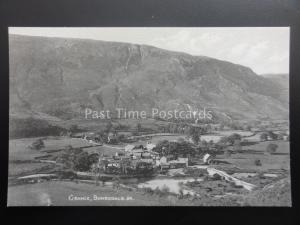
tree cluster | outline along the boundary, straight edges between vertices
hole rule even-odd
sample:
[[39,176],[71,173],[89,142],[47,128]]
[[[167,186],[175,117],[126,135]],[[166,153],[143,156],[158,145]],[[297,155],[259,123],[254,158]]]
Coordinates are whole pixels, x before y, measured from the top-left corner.
[[193,144],[190,143],[186,141],[178,142],[170,142],[166,140],[162,140],[164,141],[160,141],[157,145],[153,150],[157,152],[161,155],[164,156],[173,155],[174,157],[178,157],[183,156],[181,157],[186,157],[189,155],[194,155],[198,152],[197,151]]
[[72,148],[72,146],[67,146],[65,150],[63,150],[57,157],[55,162],[63,164],[64,169],[70,169],[76,171],[89,171],[94,163],[98,162],[99,155],[96,153],[89,154],[81,149],[82,148]]

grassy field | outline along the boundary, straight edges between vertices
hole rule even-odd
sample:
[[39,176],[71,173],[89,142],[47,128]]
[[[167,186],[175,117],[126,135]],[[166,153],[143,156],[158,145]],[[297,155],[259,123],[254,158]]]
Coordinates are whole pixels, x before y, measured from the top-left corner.
[[231,135],[235,133],[240,135],[243,136],[249,136],[253,134],[254,133],[250,131],[238,130],[229,130],[227,131],[219,131],[217,132],[218,134],[223,136],[227,136]]
[[35,141],[39,138],[29,138],[15,139],[9,140],[9,176],[17,176],[26,174],[30,174],[31,171],[35,171],[42,167],[47,165],[47,163],[40,163],[32,162],[36,157],[45,156],[48,154],[46,151],[51,150],[62,149],[68,145],[72,145],[74,147],[82,147],[90,145],[89,143],[83,140],[79,139],[64,137],[46,137],[44,141],[45,147],[41,150],[33,150],[28,147]]
[[[80,129],[88,131],[101,131],[105,129],[106,125],[108,122],[108,120],[102,119],[72,119],[74,120],[58,121],[52,121],[51,123],[54,125],[62,127],[67,129],[72,125],[77,125]],[[113,119],[113,125],[120,125],[128,127],[128,129],[135,129],[137,124],[141,124],[143,128],[157,130],[159,126],[166,125],[169,123],[165,121],[156,120],[151,118],[146,119]]]
[[44,141],[45,147],[41,150],[33,150],[28,147],[36,140],[40,138],[29,138],[15,139],[9,140],[9,159],[10,161],[17,160],[32,160],[35,158],[33,157],[41,156],[46,154],[45,151],[51,150],[62,149],[69,145],[73,147],[82,147],[91,145],[87,142],[81,139],[65,137],[44,137]]
[[[97,186],[93,184],[77,183],[69,181],[50,181],[52,182],[47,182],[14,186],[10,186],[8,189],[8,206],[46,206],[50,204],[54,206],[237,206],[240,204],[235,197],[214,198],[204,193],[200,198],[195,199],[191,197],[180,199],[173,195],[168,194],[160,195],[147,193],[142,190],[137,191],[133,190],[117,189],[110,186]],[[86,198],[83,200],[70,200],[71,196],[84,197]],[[100,197],[109,197],[120,198],[116,200],[101,200]],[[98,196],[98,200],[94,200],[94,195]],[[120,200],[121,197],[129,200]]]
[[[217,158],[225,161],[233,165],[247,169],[263,170],[276,169],[284,169],[289,170],[290,165],[289,142],[283,141],[268,141],[264,142],[258,142],[252,145],[244,146],[240,153],[233,154],[228,158],[223,155],[218,155]],[[42,164],[34,163],[30,163],[30,160],[34,160],[35,157],[41,156],[45,156],[47,151],[59,149],[62,149],[69,145],[73,147],[83,147],[90,146],[90,144],[82,139],[65,137],[47,137],[44,141],[45,147],[41,151],[28,149],[28,147],[36,138],[13,139],[9,141],[9,162],[10,160],[9,171],[9,175],[16,175],[23,170],[27,171],[38,168]],[[112,155],[120,151],[118,148],[126,146],[125,145],[109,146],[108,145],[85,148],[88,153],[102,153],[106,155]],[[185,136],[183,135],[176,135],[174,136],[163,136],[153,137],[151,140],[152,143],[158,143],[159,141],[166,140],[172,141]],[[278,145],[278,148],[276,153],[272,155],[265,154],[266,148],[269,143],[274,143]],[[253,161],[257,159],[261,160],[262,166],[256,166]],[[147,141],[139,141],[131,144],[137,145],[141,144],[145,145]],[[16,161],[20,161],[17,164]]]
[[25,174],[42,167],[44,165],[41,163],[32,163],[31,161],[36,157],[46,155],[46,154],[41,152],[29,149],[28,146],[37,138],[28,138],[24,139],[21,139],[9,140],[9,164],[8,173],[9,177],[13,176],[17,176],[21,174]]
[[35,171],[49,164],[45,163],[29,163],[25,162],[19,163],[15,163],[11,162],[13,163],[9,163],[8,174],[9,172],[9,177],[11,177],[30,174],[34,171]]
[[[233,154],[228,158],[223,155],[219,155],[217,159],[223,160],[238,167],[252,170],[256,170],[261,171],[282,169],[289,170],[290,168],[290,143],[286,141],[267,141],[263,142],[259,142],[253,145],[244,146],[240,153]],[[278,145],[278,148],[275,154],[270,155],[266,153],[266,149],[269,143],[273,143]],[[257,159],[261,160],[262,166],[256,166],[253,162]]]
[[106,146],[98,146],[96,147],[92,147],[84,149],[84,151],[88,152],[89,153],[95,153],[107,155],[113,155],[117,152],[123,151],[117,148]]
[[27,147],[30,145],[36,140],[38,139],[36,138],[25,138],[23,139],[17,139],[9,140],[9,161],[20,160],[33,160],[34,158],[35,157],[44,155],[46,154],[39,151],[33,150]]
[[70,145],[75,148],[88,146],[90,145],[88,142],[78,138],[60,137],[56,137],[58,138],[48,138],[44,140],[45,148],[43,148],[43,151],[51,150],[56,149],[60,149],[64,148],[69,145]]
[[[52,182],[47,182],[14,186],[8,187],[8,206],[46,206],[50,203],[56,206],[91,206],[95,205],[100,206],[118,206],[127,205],[131,206],[138,205],[150,206],[163,205],[174,205],[168,198],[162,198],[144,195],[138,192],[121,189],[114,189],[108,186],[103,187],[90,184],[79,183],[63,181],[50,181]],[[118,197],[131,198],[131,200],[93,200],[93,195],[100,197]],[[70,195],[77,196],[88,197],[92,200],[69,200]]]
[[[161,195],[155,194],[151,194],[142,190],[137,191],[133,189],[115,188],[109,185],[101,186],[96,186],[95,184],[77,183],[70,181],[55,181],[21,185],[8,187],[8,206],[94,206],[228,206],[275,206],[291,206],[291,196],[289,180],[284,179],[277,182],[273,189],[272,185],[264,189],[248,193],[242,190],[236,195],[224,195],[224,190],[218,193],[224,197],[213,197],[209,195],[213,192],[206,190],[213,188],[212,182],[204,183],[200,186],[198,191],[201,196],[197,198],[190,197],[182,198],[177,198],[176,196],[168,194]],[[227,190],[231,186],[223,182],[214,181],[215,188],[220,190],[220,185]],[[104,197],[114,199],[103,199]],[[280,190],[284,188],[284,193]],[[229,187],[225,188],[226,184]]]
[[[124,189],[116,189],[109,186],[97,186],[93,184],[77,183],[69,181],[52,181],[33,184],[27,184],[8,187],[8,206],[21,205],[30,205],[39,206],[51,204],[61,206],[92,205],[105,206],[135,205],[156,206],[188,205],[223,206],[236,206],[240,204],[261,205],[267,205],[269,201],[270,196],[262,203],[257,201],[262,198],[257,196],[264,195],[259,191],[255,196],[247,195],[247,203],[240,203],[244,197],[238,196],[239,200],[232,197],[218,199],[210,196],[204,193],[199,199],[179,199],[171,195],[162,196],[154,195],[150,195],[141,191],[131,191]],[[285,169],[289,171],[290,163],[289,146],[289,142],[283,141],[267,141],[263,142],[258,142],[251,145],[243,146],[243,149],[239,153],[233,154],[229,158],[219,154],[217,158],[222,161],[227,162],[224,166],[235,166],[246,169],[266,172],[272,169]],[[16,176],[25,174],[43,167],[47,163],[34,163],[30,162],[34,157],[48,154],[42,151],[31,150],[27,147],[36,139],[34,138],[10,140],[9,144],[10,148],[9,153],[10,160],[9,167],[9,176]],[[50,150],[61,149],[68,145],[75,147],[82,147],[91,145],[87,142],[80,139],[60,137],[47,137],[44,141],[46,150]],[[93,152],[102,153],[109,155],[114,154],[119,151],[118,146],[111,146],[105,145],[94,147],[83,149],[89,153]],[[162,140],[175,140],[181,137],[185,137],[182,134],[177,136],[161,136],[152,138],[152,142],[156,143]],[[93,195],[100,197],[129,197],[134,200],[93,200]],[[265,154],[267,145],[273,143],[278,145],[277,151],[274,155]],[[68,199],[70,195],[77,196],[89,196],[91,200],[74,201]],[[256,158],[261,160],[262,166],[257,166],[253,163]],[[133,144],[145,144],[147,141],[141,141]],[[273,196],[273,192],[268,191],[268,195]]]

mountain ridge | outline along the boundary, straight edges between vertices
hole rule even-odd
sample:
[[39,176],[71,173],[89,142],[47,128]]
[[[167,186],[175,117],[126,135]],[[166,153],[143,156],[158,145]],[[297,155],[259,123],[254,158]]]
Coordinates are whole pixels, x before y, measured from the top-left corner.
[[96,110],[111,109],[118,107],[123,107],[135,110],[144,110],[148,111],[155,107],[165,110],[171,109],[192,110],[205,107],[215,108],[216,114],[224,113],[233,118],[288,118],[288,100],[282,93],[282,87],[278,84],[256,74],[248,67],[204,56],[194,56],[190,54],[170,51],[151,46],[116,42],[108,42],[88,39],[62,38],[53,38],[33,36],[10,35],[9,43],[10,55],[10,111],[31,110],[44,113],[61,118],[73,118],[82,116],[84,108],[89,107]]

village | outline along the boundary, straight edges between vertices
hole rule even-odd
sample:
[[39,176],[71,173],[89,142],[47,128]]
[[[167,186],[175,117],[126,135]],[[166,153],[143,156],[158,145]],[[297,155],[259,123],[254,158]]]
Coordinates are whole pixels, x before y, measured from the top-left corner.
[[[143,125],[137,124],[134,133],[126,134],[116,130],[112,124],[107,124],[106,131],[98,132],[93,131],[83,132],[71,132],[66,132],[57,137],[37,138],[26,146],[35,155],[29,162],[33,165],[41,165],[40,167],[20,173],[11,174],[10,184],[16,187],[26,184],[41,184],[45,182],[74,182],[87,183],[96,187],[101,188],[112,185],[121,189],[153,194],[154,191],[160,196],[177,196],[177,204],[184,204],[185,200],[191,197],[203,203],[203,196],[206,196],[205,204],[220,204],[210,199],[225,199],[240,198],[256,190],[260,190],[270,184],[289,177],[289,134],[285,124],[279,123],[274,128],[264,129],[271,125],[262,123],[260,127],[255,128],[247,126],[234,130],[230,127],[212,125],[190,126],[184,130],[178,124],[177,133],[163,132],[143,132]],[[14,161],[16,166],[23,165],[24,160]]]

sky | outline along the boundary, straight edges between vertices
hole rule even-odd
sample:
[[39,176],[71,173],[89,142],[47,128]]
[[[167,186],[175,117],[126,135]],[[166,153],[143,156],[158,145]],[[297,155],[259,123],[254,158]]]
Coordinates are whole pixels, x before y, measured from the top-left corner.
[[211,57],[250,67],[256,74],[277,73],[289,73],[289,27],[238,27],[232,28],[228,27],[212,28],[202,28],[194,27],[190,28],[178,27],[163,27],[151,28],[147,27],[131,28],[86,28],[62,27],[58,28],[18,27],[9,27],[9,34],[17,34],[37,36],[74,38],[79,38],[109,41],[126,42],[130,43],[151,45],[157,47],[169,50],[183,52],[195,55],[199,55]]

